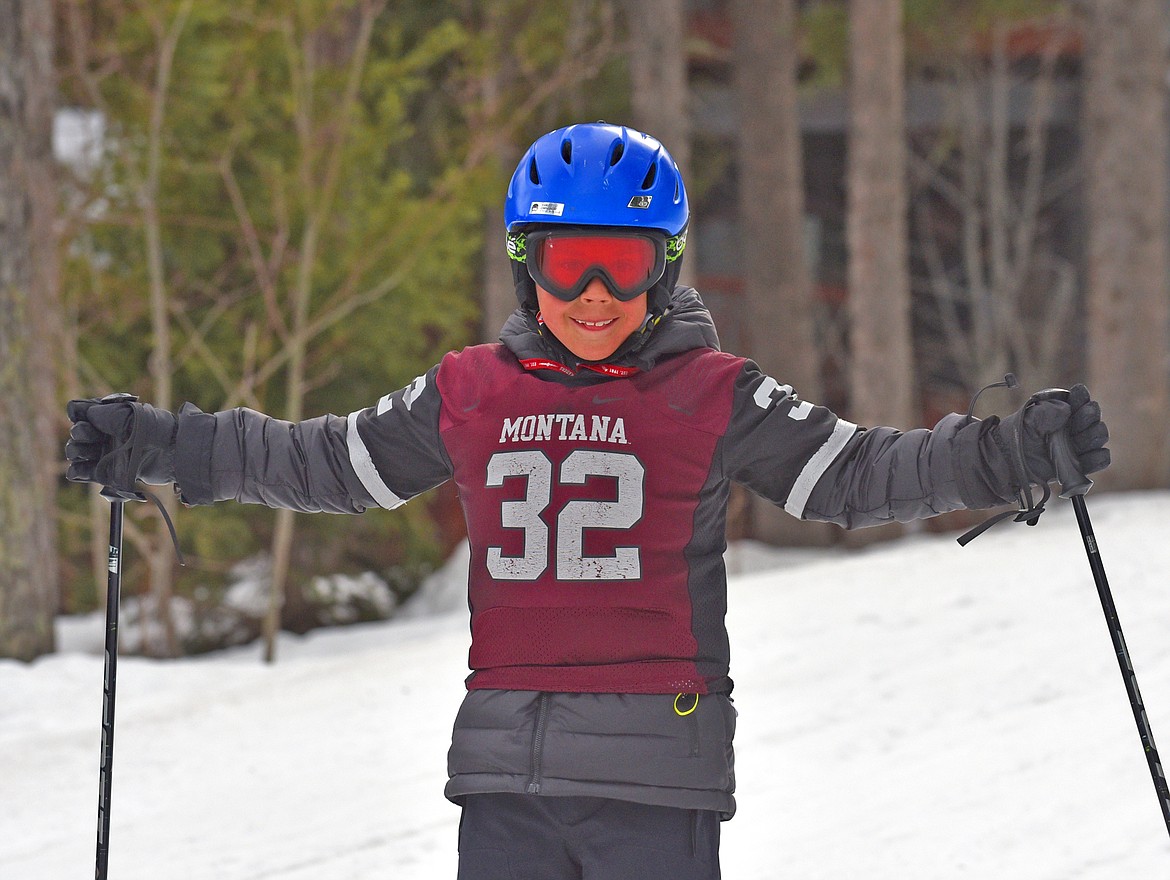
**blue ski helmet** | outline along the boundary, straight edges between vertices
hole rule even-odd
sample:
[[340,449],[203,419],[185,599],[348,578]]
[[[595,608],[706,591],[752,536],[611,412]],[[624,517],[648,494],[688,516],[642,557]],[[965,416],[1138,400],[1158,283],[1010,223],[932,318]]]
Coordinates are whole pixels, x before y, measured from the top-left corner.
[[666,306],[679,272],[689,218],[689,207],[685,187],[676,163],[658,139],[628,127],[598,122],[567,126],[548,133],[536,140],[521,159],[508,187],[505,203],[505,221],[517,295],[521,305],[535,310],[535,287],[524,265],[524,232],[552,226],[586,226],[629,227],[662,232],[666,238],[667,268],[662,279],[650,291],[650,310],[660,312]]
[[657,139],[629,128],[601,122],[569,126],[542,136],[531,146],[519,164],[509,186],[505,206],[505,222],[511,233],[523,224],[564,224],[659,229],[668,236],[678,235],[687,225],[689,212],[685,188],[675,161]]

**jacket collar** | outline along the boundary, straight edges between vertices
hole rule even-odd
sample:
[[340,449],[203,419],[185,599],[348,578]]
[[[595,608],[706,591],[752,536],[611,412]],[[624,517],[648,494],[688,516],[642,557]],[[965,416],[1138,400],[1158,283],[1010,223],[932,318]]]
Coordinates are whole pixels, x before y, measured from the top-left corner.
[[526,370],[549,371],[567,381],[575,379],[594,381],[603,376],[622,378],[650,369],[664,358],[698,348],[720,349],[718,336],[709,312],[694,288],[676,287],[665,310],[660,314],[650,314],[640,328],[604,363],[582,361],[560,343],[541,323],[537,314],[528,308],[519,308],[511,315],[501,331],[500,339]]

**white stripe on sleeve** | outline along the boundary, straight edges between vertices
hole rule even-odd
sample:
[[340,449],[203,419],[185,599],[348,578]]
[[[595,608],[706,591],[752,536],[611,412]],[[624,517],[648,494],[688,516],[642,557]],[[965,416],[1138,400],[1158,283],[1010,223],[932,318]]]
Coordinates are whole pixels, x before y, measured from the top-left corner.
[[798,476],[788,496],[784,508],[787,512],[798,518],[802,516],[809,497],[815,485],[859,427],[844,420],[838,420],[830,436],[808,461]]
[[380,506],[386,509],[393,509],[404,504],[405,500],[399,497],[384,483],[373,462],[369,451],[362,440],[357,428],[357,418],[360,411],[349,414],[347,421],[347,444],[351,461],[356,473],[363,485]]

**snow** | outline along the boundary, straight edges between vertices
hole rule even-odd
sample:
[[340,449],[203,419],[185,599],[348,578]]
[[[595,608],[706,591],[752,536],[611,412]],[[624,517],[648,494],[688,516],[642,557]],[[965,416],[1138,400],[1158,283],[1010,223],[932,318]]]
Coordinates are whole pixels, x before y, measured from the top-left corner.
[[[1074,880],[1170,877],[1170,845],[1071,509],[1062,501],[1035,528],[1001,524],[964,549],[949,536],[925,535],[851,554],[791,553],[734,547],[729,619],[738,711],[738,815],[723,827],[723,875],[729,879],[936,880],[943,878]],[[442,798],[448,735],[461,696],[468,642],[466,610],[456,588],[465,553],[436,579],[429,605],[401,619],[283,639],[276,666],[262,665],[257,646],[171,663],[124,657],[119,666],[110,876],[119,880],[341,880],[454,878],[459,810]],[[62,652],[29,665],[0,661],[0,877],[34,880],[85,876],[94,866],[102,659],[91,652],[101,633],[91,620],[62,622]],[[1154,732],[1170,731],[1170,493],[1091,496],[1088,504]]]

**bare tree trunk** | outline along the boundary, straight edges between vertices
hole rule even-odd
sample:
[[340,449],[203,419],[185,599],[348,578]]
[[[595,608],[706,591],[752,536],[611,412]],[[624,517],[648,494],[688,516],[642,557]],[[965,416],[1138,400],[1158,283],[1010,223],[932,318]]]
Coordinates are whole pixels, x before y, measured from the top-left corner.
[[[623,8],[627,23],[627,56],[631,82],[632,122],[634,126],[658,139],[667,148],[678,165],[685,181],[690,179],[691,133],[686,48],[686,4],[681,0],[624,0]],[[695,262],[684,259],[680,283],[693,285]]]
[[[34,415],[41,447],[39,453],[41,489],[50,505],[52,514],[47,524],[52,531],[55,546],[55,499],[61,467],[60,440],[67,424],[59,397],[64,336],[59,271],[58,193],[51,139],[56,105],[56,81],[53,56],[55,41],[53,4],[44,0],[32,0],[23,4],[30,72],[25,85],[25,114],[30,145],[23,164],[30,202],[29,218],[31,269],[31,288],[36,306],[31,317],[33,321],[34,366],[32,380],[37,405]],[[45,563],[53,570],[52,581],[56,582],[56,556]]]
[[681,0],[625,0],[623,8],[627,19],[628,35],[627,57],[631,80],[633,125],[662,141],[674,157],[685,177],[689,169],[690,153],[690,127],[685,46],[685,3]]
[[1166,26],[1164,4],[1158,0],[1092,0],[1088,5],[1085,119],[1088,165],[1088,317],[1089,375],[1092,389],[1105,408],[1111,431],[1115,465],[1101,475],[1101,485],[1119,489],[1165,487],[1170,479],[1170,447],[1165,427],[1170,421],[1170,302],[1167,292],[1167,212]]
[[915,403],[908,250],[902,11],[901,0],[852,0],[850,8],[850,121],[847,166],[848,313],[850,321],[849,418],[861,424],[887,424],[903,428],[915,427],[919,419]]
[[58,586],[51,493],[47,491],[47,449],[56,447],[52,422],[46,435],[44,421],[46,377],[39,373],[47,368],[44,311],[53,310],[55,270],[37,263],[55,260],[52,229],[51,125],[54,102],[52,5],[46,0],[0,0],[0,129],[0,442],[6,454],[0,462],[0,656],[29,660],[54,649],[53,628]]
[[[739,143],[738,147],[740,242],[743,250],[744,300],[749,354],[778,381],[792,385],[804,399],[818,400],[820,389],[819,353],[814,334],[814,311],[812,289],[805,253],[802,146],[797,89],[796,0],[732,0],[736,49],[735,84],[739,105]],[[758,501],[752,511],[755,536],[779,542],[809,543],[828,533],[816,525],[800,525],[768,503]]]
[[[495,342],[503,325],[518,305],[509,258],[506,254],[502,212],[497,202],[484,211],[484,271],[481,316],[481,338],[486,342]],[[484,114],[489,124],[500,117],[513,75],[513,66],[505,61],[503,49],[482,82]],[[509,174],[519,156],[519,151],[503,131],[494,144],[494,157],[505,174]],[[491,5],[484,12],[487,19],[486,27],[502,38],[496,44],[505,46],[503,39],[504,29],[510,26],[509,10],[501,5]]]
[[803,170],[796,77],[795,0],[734,0],[733,5],[736,48],[736,85],[740,113],[738,150],[740,239],[743,248],[746,310],[749,315],[749,352],[766,372],[795,387],[803,396],[815,400],[821,387],[814,329],[812,286],[805,256]]
[[[851,0],[849,26],[849,135],[847,157],[846,237],[848,252],[848,290],[849,344],[848,355],[849,419],[863,425],[890,425],[904,429],[917,426],[908,252],[902,0]],[[849,534],[847,543],[854,546],[897,537],[904,531],[899,523]]]

